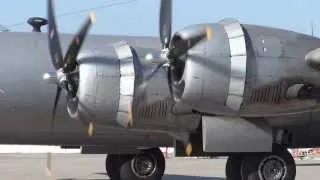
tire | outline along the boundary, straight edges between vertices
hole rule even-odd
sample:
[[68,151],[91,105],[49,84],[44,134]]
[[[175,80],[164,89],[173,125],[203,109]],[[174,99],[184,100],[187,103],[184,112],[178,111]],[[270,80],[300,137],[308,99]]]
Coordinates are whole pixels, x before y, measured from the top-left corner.
[[[165,157],[164,159],[163,154],[157,147],[156,149],[152,149],[143,151],[141,153],[134,157],[130,160],[125,162],[122,166],[120,170],[120,174],[121,180],[161,180],[164,174],[165,168]],[[135,169],[135,162],[136,164],[139,159],[145,158],[143,157],[148,157],[148,159],[153,159],[153,165],[150,171],[150,173],[143,175],[138,173]]]
[[107,155],[106,158],[105,165],[106,173],[111,179],[111,175],[110,175],[112,171],[112,155]]
[[152,150],[157,159],[159,172],[159,176],[162,178],[165,172],[166,163],[165,165],[165,163],[166,161],[162,151],[158,148],[154,148],[156,149],[151,149],[151,152]]
[[106,168],[107,174],[110,178],[112,180],[120,180],[121,177],[120,176],[121,167],[128,161],[130,161],[132,159],[132,155],[108,155],[106,159]]
[[226,167],[225,171],[226,175],[226,180],[237,180],[241,179],[241,165],[243,160],[243,156],[239,155],[232,155],[234,156],[229,156],[226,163]]
[[260,155],[253,155],[251,156],[245,156],[242,162],[241,169],[241,174],[242,180],[260,180],[258,173],[258,169],[260,160],[264,157]]
[[[248,156],[244,158],[241,169],[242,176],[243,180],[258,180],[262,179],[267,180],[294,180],[296,175],[296,167],[295,162],[293,158],[286,148],[278,145],[274,145],[272,153],[266,153],[252,156]],[[272,176],[271,169],[277,169],[273,174],[273,179]],[[270,168],[275,167],[277,168]]]

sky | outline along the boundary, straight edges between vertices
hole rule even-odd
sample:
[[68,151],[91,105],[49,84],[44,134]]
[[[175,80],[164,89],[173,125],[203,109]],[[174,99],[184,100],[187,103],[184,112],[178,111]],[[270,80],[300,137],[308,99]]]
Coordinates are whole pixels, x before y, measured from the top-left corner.
[[[213,23],[226,18],[237,18],[241,23],[264,25],[310,34],[311,30],[311,21],[314,21],[315,35],[320,35],[320,1],[316,0],[266,0],[262,1],[256,0],[173,0],[173,31],[178,30],[188,25],[193,24],[212,22]],[[108,7],[95,10],[97,17],[97,22],[91,30],[91,34],[137,35],[140,36],[158,36],[159,29],[158,25],[160,0],[55,0],[56,13],[59,32],[68,33],[72,33],[76,32],[90,11],[82,11],[82,10],[104,6]],[[35,16],[46,17],[46,0],[4,0],[0,7],[0,24],[7,27],[12,31],[31,31],[31,27],[25,21],[30,17]],[[66,15],[62,15],[71,12],[79,12]]]

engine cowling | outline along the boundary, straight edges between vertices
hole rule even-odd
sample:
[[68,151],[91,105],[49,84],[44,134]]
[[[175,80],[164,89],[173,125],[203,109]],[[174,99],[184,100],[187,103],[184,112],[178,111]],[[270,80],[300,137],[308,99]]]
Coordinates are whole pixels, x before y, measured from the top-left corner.
[[110,47],[110,49],[105,49],[104,55],[93,51],[82,53],[79,57],[79,84],[77,94],[77,103],[68,103],[68,111],[71,117],[75,119],[81,120],[87,123],[90,121],[97,124],[119,127],[139,129],[145,129],[169,131],[191,131],[198,127],[201,116],[194,114],[190,111],[184,111],[185,114],[174,114],[172,110],[175,104],[171,97],[168,86],[167,79],[167,74],[165,70],[160,70],[156,78],[152,79],[143,92],[140,91],[139,86],[146,70],[142,68],[141,62],[134,49],[125,42],[119,42]]
[[[240,108],[244,91],[246,67],[246,51],[244,35],[240,24],[236,21],[224,21],[218,24],[204,25],[212,27],[213,33],[213,38],[209,40],[204,41],[189,51],[187,55],[180,65],[176,66],[175,69],[182,69],[182,72],[172,74],[173,78],[172,82],[173,92],[177,100],[200,112],[216,113],[222,115],[236,113]],[[185,34],[197,28],[197,24],[181,31],[176,35]]]
[[120,75],[119,64],[114,48],[110,46],[105,52],[108,52],[105,54],[99,54],[99,52],[95,52],[94,50],[81,53],[78,60],[79,64],[79,75],[77,97],[76,95],[77,101],[68,101],[67,106],[68,112],[71,117],[78,120],[85,121],[85,123],[89,123],[89,121],[96,123],[108,125],[115,126],[117,125],[116,120],[117,111],[119,104],[119,92]]

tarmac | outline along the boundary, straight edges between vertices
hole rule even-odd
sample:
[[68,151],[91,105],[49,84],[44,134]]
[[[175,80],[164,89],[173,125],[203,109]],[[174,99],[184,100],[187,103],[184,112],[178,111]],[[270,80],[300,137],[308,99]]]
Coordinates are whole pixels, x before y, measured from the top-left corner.
[[[105,155],[91,155],[69,154],[52,154],[52,169],[50,173],[46,167],[47,162],[46,158],[47,154],[0,154],[0,179],[3,180],[110,180],[106,175],[104,166],[105,160]],[[225,158],[211,159],[179,158],[167,159],[166,166],[166,174],[163,179],[167,180],[225,180],[225,174],[224,176],[226,159]],[[320,161],[312,160],[306,160],[300,161],[300,160],[296,162],[297,164],[297,180],[318,180],[320,173]]]

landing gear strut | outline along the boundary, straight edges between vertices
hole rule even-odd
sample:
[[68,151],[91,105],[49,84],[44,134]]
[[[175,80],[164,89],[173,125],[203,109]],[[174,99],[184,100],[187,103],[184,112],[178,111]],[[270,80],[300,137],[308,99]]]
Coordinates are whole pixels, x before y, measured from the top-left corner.
[[139,153],[135,155],[108,155],[106,159],[106,167],[107,175],[113,180],[160,180],[164,174],[165,168],[165,159],[162,152],[157,148],[152,149],[143,150]]
[[272,153],[263,153],[252,155],[243,156],[239,155],[235,156],[230,156],[227,162],[226,167],[226,174],[227,180],[234,180],[238,179],[247,180],[294,180],[296,173],[296,167],[295,162],[291,155],[287,150],[287,149],[279,145],[274,145]]

